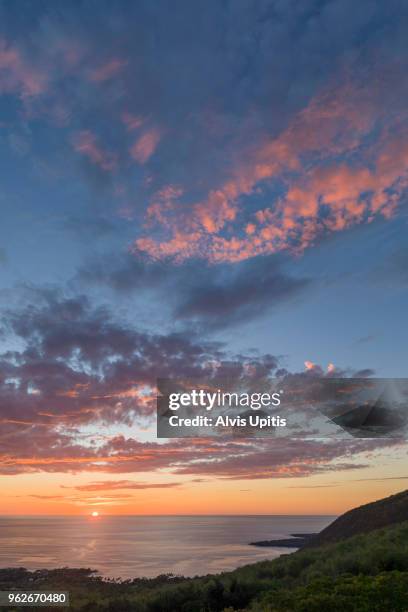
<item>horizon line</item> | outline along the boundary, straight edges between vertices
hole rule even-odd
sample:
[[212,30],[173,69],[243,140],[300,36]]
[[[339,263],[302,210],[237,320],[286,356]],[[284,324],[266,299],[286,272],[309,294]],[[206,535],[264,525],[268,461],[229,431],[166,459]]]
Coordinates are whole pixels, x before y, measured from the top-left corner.
[[[299,513],[293,514],[275,514],[263,513],[251,514],[237,513],[233,514],[229,513],[225,514],[212,513],[206,514],[139,514],[136,513],[132,514],[106,514],[98,510],[99,514],[97,518],[108,517],[192,517],[273,517],[327,517],[338,516],[338,514],[303,514]],[[3,518],[71,518],[76,517],[81,518],[90,518],[92,510],[88,513],[78,514],[0,514],[0,519]]]

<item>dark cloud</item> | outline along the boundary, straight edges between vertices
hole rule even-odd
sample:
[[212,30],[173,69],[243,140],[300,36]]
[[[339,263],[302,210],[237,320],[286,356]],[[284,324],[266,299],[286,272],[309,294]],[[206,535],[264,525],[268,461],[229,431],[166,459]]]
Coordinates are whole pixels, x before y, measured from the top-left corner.
[[244,355],[230,356],[221,344],[198,339],[191,333],[156,334],[139,331],[125,322],[116,320],[108,308],[92,306],[88,298],[84,295],[68,297],[52,289],[38,290],[30,289],[27,294],[29,304],[16,310],[6,312],[4,318],[9,334],[24,345],[21,350],[7,351],[0,356],[0,413],[4,421],[50,425],[60,423],[75,425],[95,421],[132,423],[137,416],[151,415],[155,408],[155,390],[157,377],[200,378],[228,377],[235,381],[247,375],[247,365],[251,364],[253,372],[257,375],[269,375],[277,368],[278,360],[272,355],[254,356],[248,357]]
[[171,316],[180,322],[196,325],[204,332],[226,328],[255,318],[271,310],[280,304],[295,299],[300,299],[313,284],[309,278],[291,276],[284,269],[284,260],[278,256],[263,256],[235,264],[225,264],[214,266],[193,261],[176,266],[165,262],[148,262],[144,258],[131,254],[119,256],[105,256],[88,262],[80,268],[77,278],[82,285],[106,286],[120,293],[126,293],[145,290],[154,291],[155,299],[164,300],[171,311]]
[[365,369],[358,370],[353,372],[352,374],[354,378],[365,378],[370,377],[375,375],[375,371],[373,369],[369,368],[365,368]]
[[178,318],[201,322],[204,328],[222,328],[239,323],[250,320],[281,303],[300,296],[311,284],[310,280],[303,278],[296,278],[288,275],[281,270],[277,259],[273,257],[259,257],[234,265],[224,265],[209,271],[206,278],[201,275],[192,282],[188,291],[180,296],[180,303],[176,306],[175,313]]
[[[185,274],[186,266],[179,268],[160,262],[148,262],[129,253],[121,255],[111,253],[100,257],[89,259],[78,269],[77,278],[84,286],[95,285],[104,285],[120,293],[130,293],[138,289],[150,289],[160,287],[161,284],[172,283],[173,279],[177,279]],[[193,275],[193,269],[188,265],[186,276]]]

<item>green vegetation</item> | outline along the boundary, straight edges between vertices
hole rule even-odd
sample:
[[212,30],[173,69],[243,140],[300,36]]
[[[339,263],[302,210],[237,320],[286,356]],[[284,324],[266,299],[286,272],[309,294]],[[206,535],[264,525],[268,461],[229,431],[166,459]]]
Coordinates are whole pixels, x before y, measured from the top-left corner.
[[186,579],[169,575],[151,579],[136,579],[132,581],[105,581],[95,576],[88,570],[57,570],[32,573],[25,570],[0,570],[0,588],[41,589],[45,590],[58,589],[70,592],[71,610],[85,612],[319,612],[326,610],[333,612],[408,612],[408,521],[399,524],[316,548],[309,548],[272,560],[249,565],[231,572],[200,578]]
[[306,547],[312,546],[319,546],[338,541],[345,538],[364,533],[368,533],[374,530],[400,523],[408,519],[408,489],[399,493],[353,509],[341,515],[327,527],[318,534],[309,539],[305,544]]

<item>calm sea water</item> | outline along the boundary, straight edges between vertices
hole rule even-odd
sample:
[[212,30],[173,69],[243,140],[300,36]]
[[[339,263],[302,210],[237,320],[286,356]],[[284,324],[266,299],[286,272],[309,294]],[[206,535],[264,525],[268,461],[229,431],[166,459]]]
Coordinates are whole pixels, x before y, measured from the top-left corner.
[[264,559],[271,559],[292,550],[279,548],[259,548],[247,545],[252,540],[286,538],[292,533],[317,532],[330,523],[334,517],[320,516],[132,516],[103,516],[96,519],[81,517],[0,517],[0,567],[23,567],[34,569],[64,567],[90,567],[97,570],[104,576],[130,578],[143,576],[150,577],[169,572],[189,576],[219,572]]

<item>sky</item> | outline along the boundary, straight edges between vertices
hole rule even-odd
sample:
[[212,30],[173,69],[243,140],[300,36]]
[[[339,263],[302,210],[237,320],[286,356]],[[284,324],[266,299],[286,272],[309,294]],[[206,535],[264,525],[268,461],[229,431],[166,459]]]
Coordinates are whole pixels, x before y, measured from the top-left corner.
[[333,514],[406,488],[406,442],[393,440],[156,439],[154,386],[158,377],[228,377],[239,380],[249,367],[266,376],[407,376],[407,329],[408,249],[407,245],[408,129],[408,7],[404,1],[342,0],[210,0],[206,2],[100,0],[15,2],[0,0],[0,450],[1,514],[138,514]]

